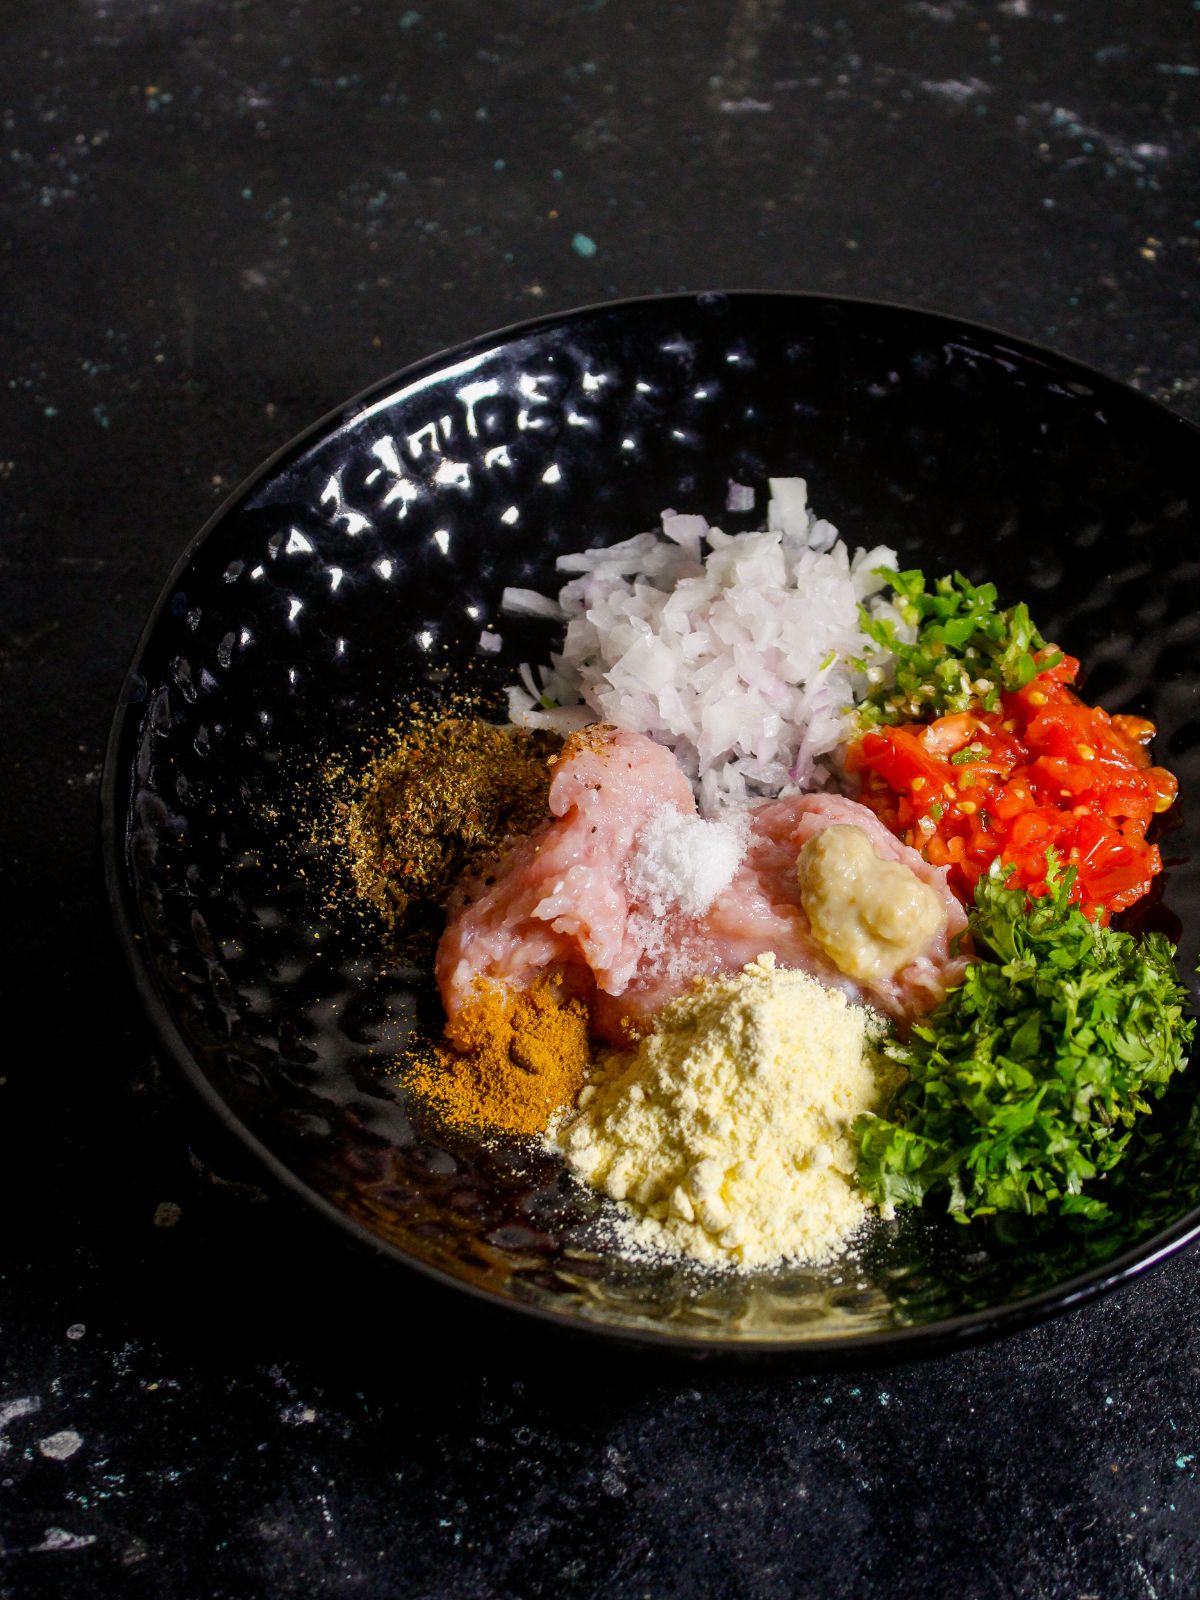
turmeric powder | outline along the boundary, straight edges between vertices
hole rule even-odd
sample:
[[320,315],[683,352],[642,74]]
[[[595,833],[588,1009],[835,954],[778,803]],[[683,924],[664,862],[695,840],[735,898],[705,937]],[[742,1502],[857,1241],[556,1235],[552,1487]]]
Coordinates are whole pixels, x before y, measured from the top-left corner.
[[409,1061],[404,1081],[443,1122],[454,1128],[477,1129],[515,1136],[541,1136],[554,1112],[574,1103],[583,1087],[589,1060],[587,1007],[581,999],[563,997],[561,976],[539,978],[530,988],[518,992],[482,981],[447,1031],[448,1043]]

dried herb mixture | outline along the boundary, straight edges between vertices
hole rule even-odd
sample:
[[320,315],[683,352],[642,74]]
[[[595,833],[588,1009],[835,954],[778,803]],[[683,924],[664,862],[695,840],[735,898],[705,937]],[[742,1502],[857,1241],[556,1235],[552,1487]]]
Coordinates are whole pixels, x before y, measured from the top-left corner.
[[551,771],[548,763],[562,745],[556,734],[496,725],[477,718],[452,717],[412,723],[400,732],[394,745],[374,760],[362,776],[350,801],[346,833],[352,879],[360,896],[377,910],[392,931],[399,931],[418,907],[443,906],[456,883],[494,857],[509,838],[530,832],[546,815]]

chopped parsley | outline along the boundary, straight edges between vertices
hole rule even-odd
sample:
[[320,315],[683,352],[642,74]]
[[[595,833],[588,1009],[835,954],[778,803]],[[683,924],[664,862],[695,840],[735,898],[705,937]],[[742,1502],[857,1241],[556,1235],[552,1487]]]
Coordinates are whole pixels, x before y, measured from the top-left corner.
[[880,647],[894,656],[894,680],[877,686],[859,706],[861,725],[922,720],[975,708],[998,709],[1001,691],[1023,688],[1036,674],[1062,662],[1062,651],[1046,651],[1046,644],[1023,603],[998,611],[994,584],[974,585],[960,573],[937,578],[930,589],[920,569],[897,572],[879,568],[893,589],[892,605],[909,628],[916,630],[914,642],[907,643],[893,619],[871,616],[860,607],[861,629]]
[[1095,1184],[1121,1160],[1135,1122],[1186,1061],[1195,1023],[1182,1014],[1188,991],[1176,980],[1171,943],[1157,933],[1141,939],[1090,921],[1068,900],[1075,869],[1061,870],[1051,858],[1045,895],[1030,901],[1023,889],[1007,887],[998,864],[979,883],[968,923],[978,954],[961,983],[903,1042],[888,1040],[879,1047],[880,1066],[908,1074],[887,1117],[861,1117],[854,1127],[860,1143],[859,1179],[879,1204],[916,1204],[936,1194],[959,1220],[996,1211],[1069,1214],[1098,1220],[1109,1211]]

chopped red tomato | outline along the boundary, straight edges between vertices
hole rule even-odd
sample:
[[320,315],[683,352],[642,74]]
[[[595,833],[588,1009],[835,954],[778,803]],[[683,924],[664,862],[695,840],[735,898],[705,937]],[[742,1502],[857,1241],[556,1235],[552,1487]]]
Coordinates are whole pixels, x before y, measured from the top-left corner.
[[956,713],[924,725],[906,724],[869,731],[851,748],[847,765],[863,777],[862,799],[891,830],[935,864],[949,867],[949,882],[965,901],[973,897],[975,883],[997,856],[1033,894],[1043,891],[1048,850],[1077,871],[1073,894],[1088,914],[1106,917],[1141,898],[1162,866],[1158,849],[1144,837],[1151,819],[1174,803],[1178,783],[1170,771],[1151,765],[1146,747],[1154,733],[1153,725],[1140,718],[1110,715],[1081,701],[1068,686],[1079,664],[1069,657],[1016,692],[1003,694],[999,711]]

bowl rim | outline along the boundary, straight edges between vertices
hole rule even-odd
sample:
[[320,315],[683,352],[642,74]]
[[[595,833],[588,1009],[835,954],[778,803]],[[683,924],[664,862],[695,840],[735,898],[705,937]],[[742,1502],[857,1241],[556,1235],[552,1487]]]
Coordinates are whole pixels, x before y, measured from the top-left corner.
[[521,338],[606,314],[674,304],[798,302],[903,314],[953,330],[1002,339],[1019,354],[1051,362],[1136,403],[1200,440],[1200,429],[1161,401],[1065,353],[981,321],[889,299],[801,290],[714,289],[609,299],[518,320],[420,358],[375,381],[294,435],[240,482],[210,514],[171,567],[137,639],[122,680],[107,737],[99,794],[99,834],[105,887],[116,937],[142,1008],[158,1040],[188,1086],[289,1197],[300,1202],[351,1245],[508,1314],[531,1317],[550,1327],[708,1359],[749,1356],[785,1358],[798,1367],[871,1366],[934,1355],[1010,1333],[1083,1305],[1164,1262],[1200,1237],[1200,1204],[1141,1242],[1048,1288],[998,1305],[919,1325],[808,1338],[716,1336],[692,1330],[623,1325],[522,1300],[473,1283],[377,1235],[355,1216],[337,1207],[274,1153],[247,1125],[211,1083],[178,1028],[147,963],[127,871],[118,760],[125,729],[140,698],[133,692],[140,662],[183,573],[208,537],[283,465],[297,458],[322,436],[348,425],[389,393]]

